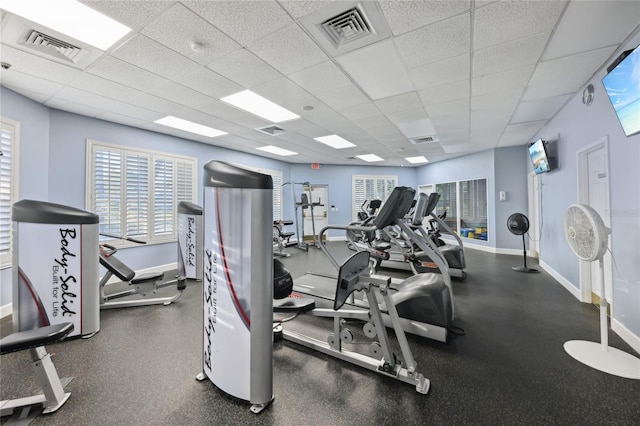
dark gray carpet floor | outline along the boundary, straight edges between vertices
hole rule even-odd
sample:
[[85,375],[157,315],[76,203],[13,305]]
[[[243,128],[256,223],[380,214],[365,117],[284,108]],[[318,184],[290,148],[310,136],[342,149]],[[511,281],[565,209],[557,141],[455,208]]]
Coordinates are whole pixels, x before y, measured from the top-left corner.
[[[417,393],[413,387],[287,342],[274,343],[274,403],[260,415],[251,414],[248,404],[225,395],[209,382],[196,382],[195,377],[202,369],[201,310],[202,284],[191,281],[182,298],[171,305],[101,311],[101,331],[90,339],[74,339],[48,346],[61,377],[74,376],[67,389],[73,394],[67,404],[54,414],[38,417],[33,424],[62,425],[237,425],[260,424],[289,425],[407,425],[440,424],[508,425],[521,424],[577,425],[593,424],[640,425],[640,381],[614,377],[585,366],[564,353],[563,342],[575,339],[599,341],[598,311],[594,307],[580,303],[546,273],[526,274],[513,271],[510,267],[522,264],[522,257],[491,254],[467,249],[468,279],[454,284],[457,318],[454,324],[466,330],[466,335],[444,343],[408,336],[419,370],[432,381],[428,396]],[[2,399],[26,396],[37,390],[26,351],[0,357],[0,391]],[[281,259],[296,278],[308,271],[331,272],[331,267],[320,251],[311,247],[307,253],[290,246],[291,257]],[[325,324],[320,319],[296,318],[299,329],[315,329]],[[329,244],[341,260],[352,254],[341,241]],[[634,354],[633,350],[614,333],[610,332],[610,345]],[[11,331],[10,317],[1,321],[3,337]],[[403,273],[381,270],[398,277]]]

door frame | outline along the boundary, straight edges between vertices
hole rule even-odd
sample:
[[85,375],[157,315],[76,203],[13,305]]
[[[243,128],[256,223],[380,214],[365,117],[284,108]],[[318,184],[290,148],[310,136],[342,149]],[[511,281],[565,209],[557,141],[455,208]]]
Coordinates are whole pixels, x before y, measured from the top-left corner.
[[540,206],[541,205],[540,198],[540,176],[533,172],[528,174],[528,215],[533,233],[533,239],[529,233],[529,246],[528,255],[533,258],[540,259],[540,246],[541,232],[540,225],[541,221]]
[[[606,213],[602,215],[602,219],[606,227],[611,228],[610,214],[605,214],[610,212],[610,178],[609,145],[608,136],[606,135],[601,138],[586,146],[580,149],[576,152],[577,176],[578,187],[577,202],[583,204],[587,204],[589,196],[588,155],[599,150],[604,149],[607,178],[607,184],[605,186],[604,209]],[[592,303],[592,281],[591,266],[590,262],[579,261],[579,274],[581,301],[587,303]],[[606,252],[603,260],[604,268],[604,281],[605,293],[604,295],[611,306],[611,310],[613,310],[613,298],[612,267],[610,254]]]

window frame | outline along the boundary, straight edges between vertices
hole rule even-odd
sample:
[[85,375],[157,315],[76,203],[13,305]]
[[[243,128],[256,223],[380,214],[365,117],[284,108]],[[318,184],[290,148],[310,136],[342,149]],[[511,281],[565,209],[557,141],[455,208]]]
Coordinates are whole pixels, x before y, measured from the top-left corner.
[[[146,222],[146,234],[128,235],[134,238],[144,240],[149,245],[173,242],[177,241],[177,206],[180,201],[196,202],[197,184],[197,170],[198,158],[141,148],[130,147],[91,139],[86,139],[86,173],[87,178],[85,204],[88,211],[96,212],[96,153],[100,150],[120,154],[120,191],[119,198],[121,205],[119,212],[120,232],[123,236],[127,235],[127,193],[126,189],[127,181],[127,160],[134,157],[147,158],[146,194],[148,198],[146,208],[146,218],[141,219]],[[156,234],[156,187],[155,170],[157,161],[169,161],[172,165],[173,185],[171,190],[172,194],[172,216],[169,232],[160,233]],[[108,239],[101,236],[101,240],[119,247],[127,247],[140,246],[138,244],[119,239]],[[182,171],[191,169],[191,182],[187,184],[188,178],[184,178],[185,182],[178,182],[179,163],[186,166]],[[183,194],[192,197],[189,199],[178,199]],[[190,184],[191,190],[187,189]],[[186,191],[183,187],[187,187]]]
[[358,221],[357,213],[360,211],[360,207],[367,198],[363,200],[358,200],[357,197],[356,184],[357,180],[374,180],[374,187],[377,187],[379,180],[383,181],[385,185],[388,180],[393,180],[394,182],[391,189],[385,188],[386,194],[381,198],[383,203],[384,203],[395,187],[398,186],[398,175],[354,175],[352,177],[352,221]]
[[12,260],[13,238],[11,214],[12,204],[19,200],[19,176],[20,154],[20,142],[21,126],[19,122],[0,115],[0,122],[1,132],[9,128],[12,135],[10,143],[11,150],[10,154],[9,177],[9,197],[8,202],[9,214],[8,229],[9,245],[8,249],[0,252],[0,269],[8,268],[12,266]]
[[[237,166],[243,168],[259,173],[271,176],[273,181],[273,221],[282,220],[283,210],[283,192],[282,185],[284,182],[284,173],[279,170],[275,170],[258,167],[254,167],[236,163],[231,163]],[[279,184],[275,184],[277,180],[279,180]]]

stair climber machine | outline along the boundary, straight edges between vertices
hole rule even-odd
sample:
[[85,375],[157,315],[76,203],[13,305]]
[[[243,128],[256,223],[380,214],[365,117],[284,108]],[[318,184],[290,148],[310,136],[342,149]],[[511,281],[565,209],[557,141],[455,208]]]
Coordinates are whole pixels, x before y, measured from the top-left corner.
[[[382,201],[378,199],[373,200],[365,200],[361,207],[361,211],[357,213],[358,218],[358,222],[352,222],[351,225],[368,225],[375,217],[379,208],[381,207]],[[376,240],[376,232],[363,232],[350,230],[346,230],[346,234],[348,247],[352,250],[360,251],[359,246],[363,244],[369,244]]]
[[[279,321],[274,320],[276,330],[287,340],[412,385],[418,393],[427,394],[431,383],[419,372],[405,333],[402,315],[410,314],[412,307],[405,302],[413,298],[427,310],[443,317],[451,316],[450,292],[438,274],[426,274],[412,277],[392,287],[391,278],[370,273],[370,254],[365,251],[355,253],[340,265],[328,251],[323,235],[330,229],[361,231],[373,231],[392,223],[403,216],[413,199],[414,189],[406,187],[396,187],[372,226],[350,225],[345,226],[329,225],[320,231],[320,247],[338,271],[338,276],[328,281],[331,300],[328,307],[314,307],[315,297],[310,304],[305,297],[289,297],[274,301],[274,313],[302,314],[333,319],[332,331],[325,342],[289,329],[287,325],[292,316]],[[369,344],[369,354],[347,350],[344,346],[363,342],[354,342],[354,333],[345,326],[355,321],[362,325],[365,338],[377,339]],[[276,262],[274,284],[276,296],[286,294],[293,288],[299,293],[286,270]],[[393,328],[401,351],[403,361],[393,353],[387,327]],[[320,277],[322,284],[327,283],[327,277]],[[365,302],[355,304],[356,299]]]
[[[418,274],[404,280],[391,279],[385,289],[393,301],[394,309],[399,316],[397,320],[405,332],[445,342],[454,317],[453,293],[447,265],[445,260],[434,252],[433,248],[405,222],[404,217],[410,206],[415,190],[407,187],[397,187],[375,218],[368,225],[349,225],[343,226],[331,225],[321,230],[321,237],[329,229],[349,230],[359,232],[375,232],[391,225],[397,225],[420,250],[429,253],[443,274],[430,273]],[[333,307],[336,299],[335,284],[335,276],[312,273],[308,273],[296,279],[294,291],[306,297],[311,297],[319,308]],[[350,295],[346,303],[353,311],[362,310],[368,313],[374,309],[370,300],[360,293]],[[381,317],[387,327],[394,327],[393,313],[386,307],[388,302],[384,300],[379,306]],[[341,267],[323,243],[321,248],[335,268],[338,271]],[[420,196],[416,209],[421,211],[415,215],[424,215],[426,207],[426,196]],[[369,263],[369,274],[373,275],[371,265],[374,250],[363,250],[358,253],[366,253]],[[410,198],[407,203],[399,203],[406,198]]]
[[[435,207],[440,199],[440,194],[434,192],[429,195],[429,206],[425,216],[430,216],[429,221],[430,228],[429,235],[429,239],[437,246],[437,250],[442,253],[448,264],[451,277],[461,281],[465,279],[467,275],[464,269],[466,266],[463,243],[460,237],[445,222],[443,217],[438,216],[435,212]],[[416,262],[414,264],[417,272],[433,272],[435,269],[433,263],[426,260],[420,263]],[[441,237],[441,230],[446,234],[453,236],[456,243],[452,244],[446,243]]]

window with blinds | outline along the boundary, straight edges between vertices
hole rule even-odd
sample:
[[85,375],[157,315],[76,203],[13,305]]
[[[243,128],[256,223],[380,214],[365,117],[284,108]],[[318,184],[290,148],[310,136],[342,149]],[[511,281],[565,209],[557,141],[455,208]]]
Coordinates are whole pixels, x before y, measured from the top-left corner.
[[361,207],[365,201],[379,199],[384,203],[393,190],[397,186],[398,176],[379,176],[357,175],[352,175],[352,198],[353,202],[352,209],[352,221],[358,221],[357,214],[361,211]]
[[101,232],[132,237],[150,242],[162,242],[175,239],[177,230],[177,206],[180,201],[195,202],[196,176],[197,159],[144,150],[132,149],[100,142],[88,140],[88,148],[87,175],[89,179],[87,199],[87,209],[99,215]]
[[255,168],[241,165],[239,166],[264,174],[272,176],[273,186],[273,221],[282,220],[282,195],[283,173],[280,171],[258,168]]
[[12,120],[4,118],[0,118],[0,151],[2,154],[0,157],[0,267],[5,267],[10,266],[12,261],[11,254],[11,209],[13,202],[18,201],[18,173],[19,135],[20,125]]

